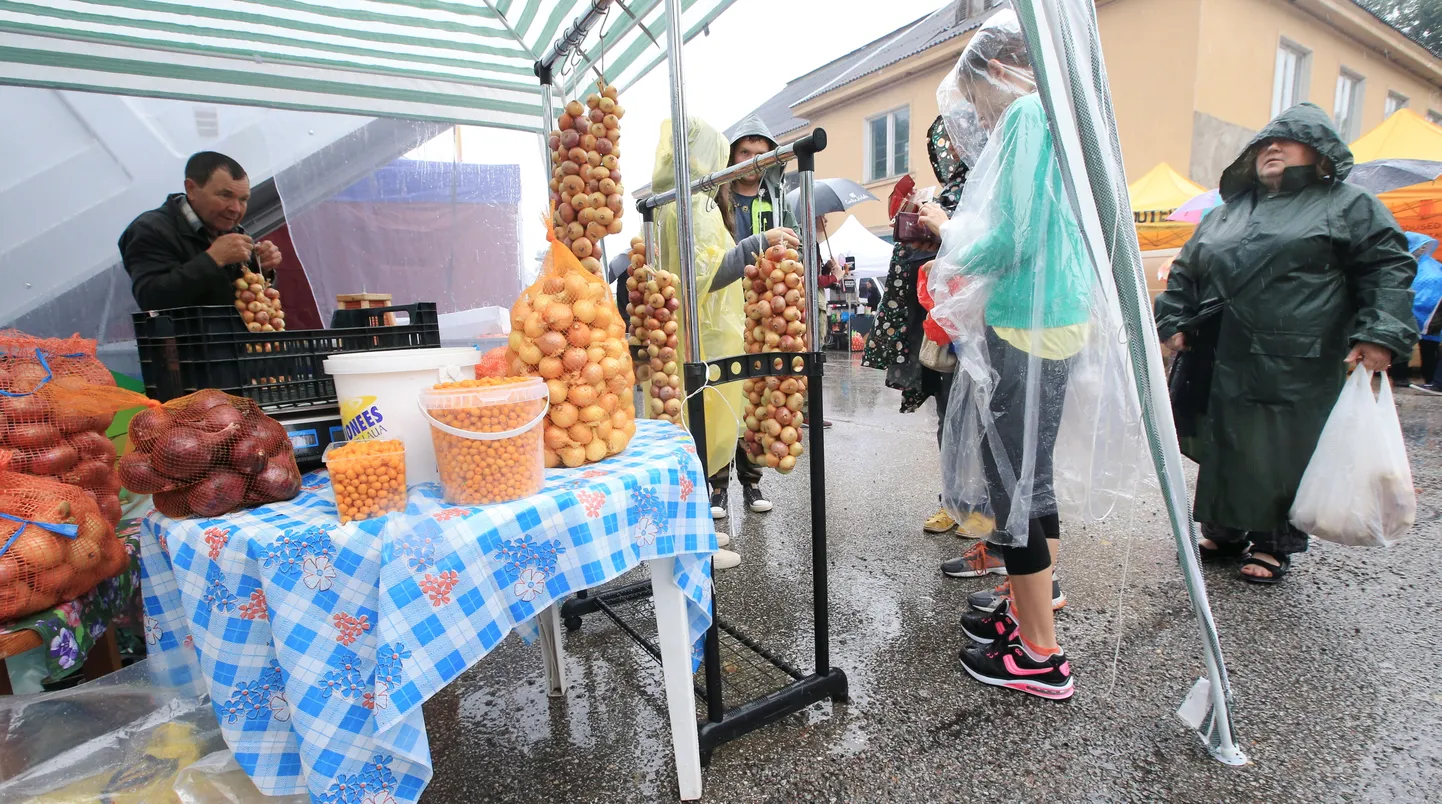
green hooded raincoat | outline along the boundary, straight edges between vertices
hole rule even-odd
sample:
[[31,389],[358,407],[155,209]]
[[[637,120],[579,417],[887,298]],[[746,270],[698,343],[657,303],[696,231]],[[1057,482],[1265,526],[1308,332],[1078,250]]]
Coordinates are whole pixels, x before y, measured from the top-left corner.
[[[1158,332],[1165,342],[1212,301],[1224,302],[1207,413],[1199,422],[1197,437],[1183,440],[1184,451],[1201,464],[1194,515],[1199,522],[1254,532],[1272,531],[1286,525],[1298,485],[1345,379],[1344,357],[1357,342],[1379,343],[1401,358],[1409,356],[1418,334],[1411,312],[1411,285],[1417,266],[1393,217],[1371,193],[1344,182],[1354,159],[1320,107],[1304,104],[1288,109],[1265,127],[1236,161],[1223,172],[1219,187],[1224,204],[1208,214],[1173,263],[1167,290],[1155,299]],[[1287,168],[1281,191],[1271,196],[1257,182],[1254,161],[1262,142],[1285,138],[1311,146],[1331,164],[1330,172],[1312,167]]]

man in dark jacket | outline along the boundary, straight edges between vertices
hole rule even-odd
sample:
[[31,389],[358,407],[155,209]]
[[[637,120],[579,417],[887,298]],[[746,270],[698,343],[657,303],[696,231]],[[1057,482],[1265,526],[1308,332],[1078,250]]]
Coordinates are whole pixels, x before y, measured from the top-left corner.
[[1307,550],[1307,537],[1290,524],[1289,513],[1302,477],[1345,380],[1346,363],[1384,372],[1392,361],[1409,357],[1418,336],[1410,289],[1417,265],[1393,217],[1372,194],[1344,180],[1353,166],[1353,155],[1337,134],[1325,112],[1311,104],[1299,104],[1274,119],[1222,175],[1219,190],[1225,204],[1209,212],[1173,263],[1167,289],[1154,301],[1159,335],[1174,350],[1215,349],[1206,410],[1197,417],[1196,436],[1182,439],[1183,451],[1200,464],[1194,513],[1206,536],[1198,546],[1204,559],[1244,556],[1241,578],[1256,583],[1277,583],[1290,568],[1290,555]]
[[240,226],[251,194],[246,172],[235,160],[215,152],[199,152],[187,160],[183,193],[173,194],[158,208],[141,214],[127,228],[118,241],[125,267],[132,280],[132,292],[139,307],[148,310],[205,305],[232,305],[235,300],[234,281],[241,277],[242,267],[249,265],[271,278],[282,257],[278,247],[268,242],[255,243]]

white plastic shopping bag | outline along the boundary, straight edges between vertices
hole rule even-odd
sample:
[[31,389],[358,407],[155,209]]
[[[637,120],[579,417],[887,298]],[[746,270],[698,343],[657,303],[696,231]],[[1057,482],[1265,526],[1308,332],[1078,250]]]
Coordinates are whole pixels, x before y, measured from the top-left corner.
[[1399,538],[1413,525],[1416,514],[1415,491],[1390,384],[1384,377],[1378,396],[1371,391],[1373,372],[1358,367],[1348,381],[1326,423],[1314,453],[1303,476],[1291,513],[1292,524],[1302,531],[1325,540],[1352,546],[1386,546]]

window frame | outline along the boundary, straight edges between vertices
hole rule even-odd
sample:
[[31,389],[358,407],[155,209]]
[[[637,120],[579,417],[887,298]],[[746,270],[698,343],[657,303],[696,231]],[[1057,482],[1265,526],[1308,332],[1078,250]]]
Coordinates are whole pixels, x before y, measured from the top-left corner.
[[[1274,60],[1274,74],[1271,118],[1275,118],[1287,109],[1308,100],[1308,89],[1312,56],[1312,50],[1286,37],[1281,37],[1278,43]],[[1296,67],[1293,75],[1292,90],[1290,102],[1285,102],[1282,57],[1285,52],[1296,56]]]
[[[1399,110],[1410,107],[1410,97],[1395,90],[1389,90],[1384,103],[1384,120],[1389,118]],[[1395,102],[1400,100],[1400,104]]]
[[[863,175],[867,184],[898,178],[909,173],[911,163],[910,150],[910,138],[911,117],[909,104],[903,104],[866,117],[863,122]],[[873,175],[875,140],[873,125],[877,120],[885,120],[886,141],[885,145],[886,163],[886,171],[884,175]],[[908,121],[907,135],[904,139],[906,170],[897,171],[897,158],[896,117],[898,113],[905,113]]]
[[[1366,84],[1365,76],[1343,65],[1339,71],[1336,92],[1334,96],[1334,106],[1333,121],[1345,141],[1349,142],[1354,140],[1361,134],[1361,117],[1363,112]],[[1346,111],[1345,124],[1338,107],[1344,81],[1352,81],[1353,91],[1349,101],[1349,107]]]

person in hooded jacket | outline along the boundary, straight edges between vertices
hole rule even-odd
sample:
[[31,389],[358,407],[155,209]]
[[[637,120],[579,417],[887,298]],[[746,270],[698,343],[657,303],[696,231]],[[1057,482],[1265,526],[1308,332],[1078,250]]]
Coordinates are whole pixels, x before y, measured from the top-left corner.
[[[691,198],[695,285],[682,290],[696,294],[701,361],[744,354],[745,311],[742,279],[749,256],[772,245],[799,246],[794,234],[784,230],[763,232],[737,245],[727,224],[726,196],[695,193]],[[750,463],[746,456],[736,456],[740,421],[744,407],[740,382],[708,388],[703,395],[705,415],[705,465],[709,468],[728,467],[724,472],[712,472],[711,500],[714,518],[725,517],[724,506],[718,516],[716,502],[726,503],[725,487],[716,485],[718,475],[729,483],[729,465],[734,458]],[[727,139],[715,128],[700,120],[692,119],[687,132],[690,172],[693,179],[722,170],[728,159]],[[675,203],[658,208],[656,219],[658,257],[663,269],[680,275],[680,245]],[[663,193],[675,186],[672,120],[663,121],[653,172],[653,192]],[[723,549],[714,554],[713,565],[717,570],[739,566],[741,556],[732,550]],[[718,534],[718,543],[724,548],[730,544],[728,534]],[[683,329],[680,340],[683,345],[688,341]]]
[[1431,395],[1442,395],[1442,386],[1438,383],[1442,363],[1439,359],[1439,343],[1442,339],[1429,325],[1436,316],[1437,309],[1442,303],[1442,264],[1431,255],[1438,249],[1438,240],[1424,234],[1408,231],[1406,235],[1409,249],[1417,260],[1418,268],[1412,287],[1414,295],[1413,312],[1419,328],[1422,377],[1426,378],[1424,384],[1412,384],[1412,389]]
[[[763,252],[771,245],[783,244],[796,249],[801,243],[794,230],[794,220],[788,213],[778,217],[782,200],[780,183],[781,171],[779,167],[740,178],[718,192],[717,203],[723,219],[739,250],[744,256]],[[774,507],[760,490],[761,468],[751,463],[742,444],[738,440],[733,459],[713,473],[711,480],[711,502],[713,518],[722,519],[728,515],[728,489],[733,468],[742,486],[745,503],[752,512],[765,513]],[[740,123],[730,141],[727,167],[776,149],[777,143],[758,116],[750,115]]]
[[1286,110],[1267,125],[1223,173],[1219,185],[1224,204],[1207,215],[1174,261],[1166,290],[1155,299],[1159,338],[1175,351],[1204,346],[1214,350],[1210,386],[1194,437],[1183,438],[1183,451],[1201,465],[1193,514],[1203,525],[1203,559],[1242,559],[1242,580],[1274,585],[1289,572],[1292,555],[1307,550],[1308,537],[1290,524],[1289,515],[1300,481],[1346,378],[1348,364],[1383,373],[1394,360],[1409,357],[1419,335],[1411,307],[1416,261],[1390,212],[1368,191],[1345,182],[1354,159],[1323,110],[1307,102]]

